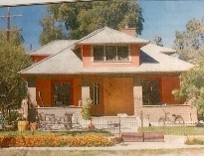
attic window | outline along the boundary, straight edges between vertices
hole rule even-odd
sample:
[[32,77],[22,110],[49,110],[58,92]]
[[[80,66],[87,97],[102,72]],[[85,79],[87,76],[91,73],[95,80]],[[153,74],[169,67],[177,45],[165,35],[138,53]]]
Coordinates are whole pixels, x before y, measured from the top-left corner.
[[129,49],[128,45],[110,45],[106,46],[93,46],[93,61],[96,62],[120,62],[129,61]]

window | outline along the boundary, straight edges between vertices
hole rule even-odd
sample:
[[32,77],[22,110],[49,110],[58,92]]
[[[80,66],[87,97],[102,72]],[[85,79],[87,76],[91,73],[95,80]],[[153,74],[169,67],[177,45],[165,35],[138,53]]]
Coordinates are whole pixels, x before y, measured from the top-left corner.
[[159,105],[161,104],[160,99],[160,88],[159,81],[155,81],[157,80],[153,81],[144,81],[142,85],[143,89],[143,104],[146,105]]
[[106,48],[105,52],[106,56],[106,61],[115,61],[117,56],[116,46],[108,46],[104,47]]
[[93,104],[96,104],[94,105],[99,104],[100,104],[100,87],[98,83],[93,83],[91,86],[91,95],[90,93],[91,97],[92,101],[93,99]]
[[100,61],[103,62],[118,62],[129,61],[129,49],[128,45],[117,46],[113,45],[110,45],[106,46],[93,46],[93,58],[94,62]]
[[53,87],[53,98],[54,106],[67,106],[71,105],[71,83],[69,82],[54,82]]
[[124,61],[128,61],[129,59],[129,51],[128,53],[129,49],[128,51],[128,46],[118,46],[118,60]]
[[93,49],[94,52],[93,53],[94,61],[103,61],[104,59],[104,47],[102,46],[94,46]]

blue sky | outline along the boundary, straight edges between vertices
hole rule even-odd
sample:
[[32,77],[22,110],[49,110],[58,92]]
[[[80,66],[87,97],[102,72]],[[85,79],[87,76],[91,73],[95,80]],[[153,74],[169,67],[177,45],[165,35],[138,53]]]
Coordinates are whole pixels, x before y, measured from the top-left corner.
[[185,26],[188,21],[194,18],[197,19],[201,20],[204,16],[204,2],[203,0],[199,1],[194,0],[188,1],[184,0],[186,1],[140,1],[140,4],[143,10],[143,17],[145,21],[144,24],[144,29],[142,32],[142,37],[149,40],[153,40],[154,36],[158,35],[162,37],[164,45],[170,47],[172,47],[175,39],[175,31],[181,31],[185,30]]
[[[145,19],[144,26],[141,37],[149,40],[153,40],[154,36],[158,35],[162,37],[164,45],[169,47],[173,47],[173,42],[175,38],[175,30],[182,31],[185,29],[185,24],[190,20],[194,18],[199,20],[204,18],[204,10],[203,8],[204,4],[204,0],[200,0],[176,1],[150,1],[140,0],[139,3],[143,10],[143,18]],[[11,8],[11,14],[22,14],[23,16],[12,19],[12,26],[16,26],[21,29],[22,29],[22,33],[25,40],[24,46],[28,49],[32,43],[34,50],[40,47],[39,42],[39,36],[42,29],[39,23],[39,21],[46,12],[45,7],[40,5],[35,6],[27,6],[17,7]],[[6,27],[6,22],[2,19],[0,19],[0,27]],[[0,15],[6,14],[6,8],[0,8]]]

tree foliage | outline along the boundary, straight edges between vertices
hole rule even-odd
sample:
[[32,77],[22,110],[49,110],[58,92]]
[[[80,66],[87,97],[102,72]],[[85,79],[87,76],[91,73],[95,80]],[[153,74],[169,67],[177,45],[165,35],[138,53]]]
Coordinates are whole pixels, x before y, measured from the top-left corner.
[[204,57],[204,22],[203,20],[199,20],[193,19],[189,21],[188,22],[186,25],[186,30],[182,32],[176,31],[176,38],[174,42],[175,43],[175,47],[180,55],[181,59],[194,63],[196,63],[200,58]]
[[136,1],[128,0],[112,0],[108,1],[99,1],[68,3],[49,5],[48,4],[47,9],[48,15],[44,16],[40,23],[43,29],[43,31],[40,37],[40,42],[42,45],[47,43],[53,40],[65,38],[75,39],[79,39],[95,30],[106,26],[110,27],[114,29],[119,29],[126,26],[126,25],[130,27],[135,27],[138,34],[142,34],[141,33],[143,26],[142,22],[144,21],[142,17],[142,11],[139,5]]
[[173,93],[178,99],[186,101],[196,106],[198,110],[200,115],[204,114],[204,80],[203,76],[204,72],[204,57],[203,59],[204,53],[204,22],[203,20],[199,21],[200,20],[191,19],[193,20],[188,21],[186,25],[186,30],[182,32],[177,31],[176,34],[175,47],[176,47],[181,59],[195,64],[195,66],[190,70],[185,73],[181,74],[180,79],[180,89],[174,91],[174,93]]
[[181,59],[192,63],[196,65],[190,70],[185,73],[181,74],[180,79],[180,89],[174,91],[174,95],[179,99],[183,100],[195,105],[197,107],[199,114],[203,116],[204,112],[204,76],[203,78],[204,72],[204,22],[203,20],[199,21],[200,20],[191,19],[186,25],[186,30],[182,32],[177,31],[176,34],[175,47],[176,47]]
[[196,106],[198,110],[200,115],[204,114],[204,76],[204,60],[202,60],[195,66],[190,70],[180,75],[180,89],[174,91],[173,94],[179,99],[190,103]]
[[20,38],[13,37],[12,36],[8,42],[6,38],[4,35],[0,35],[0,87],[0,107],[1,111],[6,112],[4,111],[9,110],[12,108],[18,108],[23,96],[25,96],[25,86],[22,77],[17,73],[21,70],[29,65],[30,65],[30,60],[28,56],[25,52],[23,48],[22,44],[20,44]]

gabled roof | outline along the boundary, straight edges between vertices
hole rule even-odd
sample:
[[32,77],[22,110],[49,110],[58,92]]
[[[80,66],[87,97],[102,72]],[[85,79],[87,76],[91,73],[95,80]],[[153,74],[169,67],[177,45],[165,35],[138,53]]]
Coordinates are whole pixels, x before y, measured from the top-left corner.
[[39,49],[38,50],[31,53],[29,54],[33,56],[36,55],[53,55],[63,50],[68,47],[69,47],[74,44],[77,40],[56,40],[52,42],[50,42],[50,43],[43,46]]
[[105,27],[101,29],[99,29],[86,36],[79,40],[76,44],[86,45],[87,44],[115,44],[130,43],[147,44],[149,41],[139,38],[134,37],[127,34],[126,33],[111,29],[112,28]]

